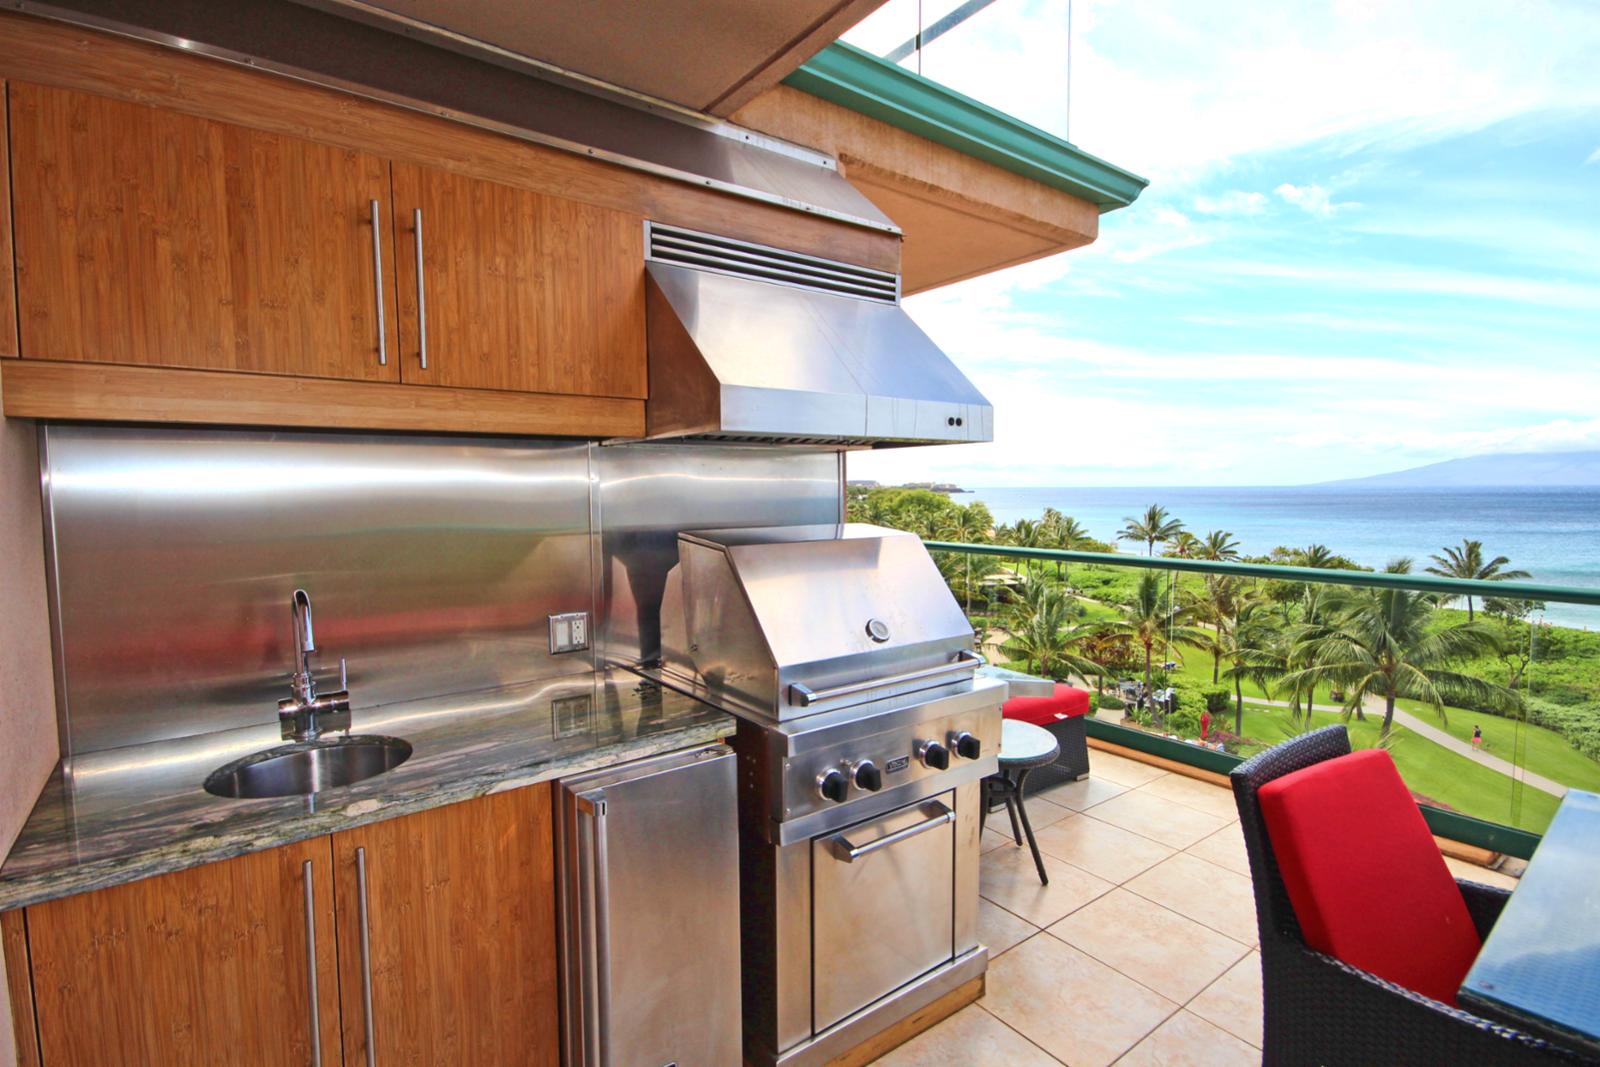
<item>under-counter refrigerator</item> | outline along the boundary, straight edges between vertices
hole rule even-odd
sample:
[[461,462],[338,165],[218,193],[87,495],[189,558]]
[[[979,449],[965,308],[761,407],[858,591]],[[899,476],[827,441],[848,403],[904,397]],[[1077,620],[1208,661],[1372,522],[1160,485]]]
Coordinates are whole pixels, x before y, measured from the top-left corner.
[[571,1067],[737,1067],[741,1062],[739,871],[735,755],[726,745],[715,744],[564,779],[559,782],[557,828],[562,936],[564,1062]]

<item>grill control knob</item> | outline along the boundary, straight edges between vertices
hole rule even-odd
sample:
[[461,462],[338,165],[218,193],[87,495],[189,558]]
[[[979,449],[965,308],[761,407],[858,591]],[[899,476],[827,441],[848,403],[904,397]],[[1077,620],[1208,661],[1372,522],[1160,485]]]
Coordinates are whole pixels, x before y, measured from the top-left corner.
[[950,764],[950,750],[943,744],[934,740],[928,740],[919,745],[919,757],[924,765],[935,770],[947,770]]
[[957,754],[964,759],[978,759],[981,753],[981,744],[980,739],[969,732],[962,731],[954,737],[953,742]]
[[872,760],[863,760],[855,766],[853,775],[855,783],[858,787],[869,792],[875,792],[882,788],[882,772]]
[[838,769],[830,769],[818,779],[818,785],[819,791],[824,798],[835,803],[841,803],[847,799],[849,784],[846,775]]

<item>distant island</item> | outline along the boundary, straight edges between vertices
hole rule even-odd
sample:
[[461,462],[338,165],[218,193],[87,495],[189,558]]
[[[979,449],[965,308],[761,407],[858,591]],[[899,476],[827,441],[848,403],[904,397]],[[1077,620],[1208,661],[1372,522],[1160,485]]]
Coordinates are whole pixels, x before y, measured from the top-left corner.
[[886,487],[874,480],[848,480],[848,486],[864,490],[874,490],[888,488],[895,489],[924,490],[948,495],[967,493],[965,489],[952,483],[938,482],[916,482]]
[[1567,452],[1490,454],[1445,461],[1400,471],[1364,477],[1316,483],[1316,487],[1474,488],[1479,487],[1600,487],[1600,451],[1573,451]]

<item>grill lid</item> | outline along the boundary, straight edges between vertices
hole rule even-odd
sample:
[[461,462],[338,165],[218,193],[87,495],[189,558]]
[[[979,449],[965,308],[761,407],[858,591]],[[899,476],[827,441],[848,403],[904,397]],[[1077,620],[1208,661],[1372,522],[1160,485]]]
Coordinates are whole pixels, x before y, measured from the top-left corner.
[[944,685],[968,677],[979,660],[972,652],[973,631],[918,537],[865,523],[698,531],[679,535],[679,563],[671,576],[662,612],[664,671],[696,685],[719,703],[781,720]]

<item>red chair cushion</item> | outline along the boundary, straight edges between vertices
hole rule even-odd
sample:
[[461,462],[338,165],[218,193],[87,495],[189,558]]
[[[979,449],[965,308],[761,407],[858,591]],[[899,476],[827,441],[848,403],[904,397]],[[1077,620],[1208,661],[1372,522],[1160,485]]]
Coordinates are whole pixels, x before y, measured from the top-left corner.
[[1090,692],[1061,683],[1056,683],[1053,695],[1046,697],[1015,697],[1004,702],[1003,717],[1046,727],[1064,719],[1082,716],[1089,712]]
[[1258,795],[1269,838],[1305,941],[1310,947],[1433,999],[1454,1005],[1458,988],[1482,945],[1464,901],[1418,808],[1387,751],[1363,750],[1308,767],[1262,785]]

